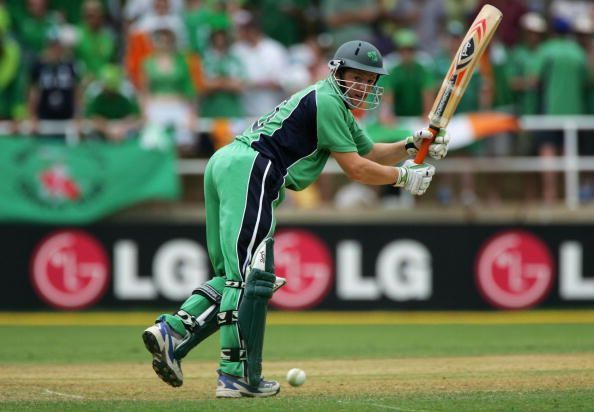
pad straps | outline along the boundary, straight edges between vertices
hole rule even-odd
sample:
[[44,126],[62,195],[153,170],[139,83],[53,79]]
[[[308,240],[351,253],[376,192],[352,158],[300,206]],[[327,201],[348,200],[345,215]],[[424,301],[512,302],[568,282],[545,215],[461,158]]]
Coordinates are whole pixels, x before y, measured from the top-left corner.
[[240,289],[244,289],[246,284],[245,282],[237,281],[233,281],[227,280],[225,283],[225,287],[235,288]]
[[228,310],[230,311],[219,312],[217,315],[217,322],[219,326],[224,325],[228,325],[233,324],[238,322],[238,317],[239,311],[237,310]]
[[221,359],[233,362],[242,362],[247,360],[247,353],[246,349],[240,348],[223,348],[220,353]]
[[219,304],[222,297],[220,293],[213,287],[207,283],[206,283],[193,290],[192,294],[197,294],[203,296],[214,304]]

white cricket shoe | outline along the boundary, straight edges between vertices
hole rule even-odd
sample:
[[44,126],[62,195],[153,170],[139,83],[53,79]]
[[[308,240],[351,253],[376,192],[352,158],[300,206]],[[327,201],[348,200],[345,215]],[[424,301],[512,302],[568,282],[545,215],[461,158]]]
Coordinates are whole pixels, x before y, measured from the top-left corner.
[[164,382],[174,387],[182,386],[183,382],[183,373],[181,367],[181,363],[175,357],[174,351],[176,346],[182,341],[182,337],[171,328],[164,319],[160,319],[156,324],[148,328],[143,332],[142,337],[146,349],[152,354],[153,358],[152,365],[155,372]]
[[267,381],[261,378],[259,385],[255,387],[248,384],[245,379],[229,375],[224,373],[219,370],[218,374],[216,394],[216,398],[229,398],[252,397],[268,397],[277,395],[280,391],[280,384],[275,381]]

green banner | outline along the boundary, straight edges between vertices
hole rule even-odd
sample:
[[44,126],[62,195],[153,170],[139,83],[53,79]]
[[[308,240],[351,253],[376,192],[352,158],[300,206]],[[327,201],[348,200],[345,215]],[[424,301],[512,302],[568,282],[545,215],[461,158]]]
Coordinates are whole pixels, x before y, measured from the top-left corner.
[[111,144],[103,142],[85,142],[72,146],[59,142],[49,142],[17,136],[0,138],[0,221],[20,221],[64,224],[87,223],[98,220],[125,207],[150,199],[177,199],[181,193],[175,164],[176,160],[175,150],[165,137],[159,142],[148,145],[139,140],[126,141],[120,144]]

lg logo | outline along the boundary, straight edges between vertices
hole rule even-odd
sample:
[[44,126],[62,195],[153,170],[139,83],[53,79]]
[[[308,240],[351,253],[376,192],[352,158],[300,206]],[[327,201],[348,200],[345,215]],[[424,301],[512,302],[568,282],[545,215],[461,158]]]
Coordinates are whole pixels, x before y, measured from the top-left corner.
[[[494,306],[503,309],[524,309],[536,306],[548,296],[554,283],[556,266],[548,246],[536,236],[526,231],[512,230],[499,233],[486,241],[477,256],[475,275],[479,290],[485,299]],[[559,295],[564,300],[589,300],[594,298],[594,279],[583,277],[582,263],[583,248],[579,242],[565,241],[560,244],[559,253]]]
[[279,232],[275,236],[275,259],[276,275],[287,278],[287,284],[276,292],[271,300],[273,306],[283,309],[298,310],[314,307],[324,299],[331,289],[334,282],[333,269],[333,260],[329,250],[323,241],[310,232],[301,230],[288,230]]
[[91,306],[101,298],[107,289],[110,280],[109,269],[109,261],[102,245],[90,235],[81,231],[62,231],[53,234],[42,240],[33,255],[31,263],[31,279],[34,290],[41,299],[53,307],[61,309],[82,309]]
[[484,298],[496,307],[511,309],[520,309],[534,306],[545,298],[553,282],[553,260],[546,245],[532,234],[520,231],[512,231],[497,235],[487,241],[477,256],[476,275],[478,287]]

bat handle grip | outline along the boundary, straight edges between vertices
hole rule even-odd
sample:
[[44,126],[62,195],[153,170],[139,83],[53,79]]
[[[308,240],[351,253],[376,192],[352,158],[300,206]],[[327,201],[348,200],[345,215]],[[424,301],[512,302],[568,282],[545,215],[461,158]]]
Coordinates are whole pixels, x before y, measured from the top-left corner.
[[430,132],[433,134],[433,138],[429,139],[425,139],[420,147],[414,160],[416,164],[422,164],[427,156],[430,144],[433,142],[440,130],[439,128],[431,125],[429,127]]

